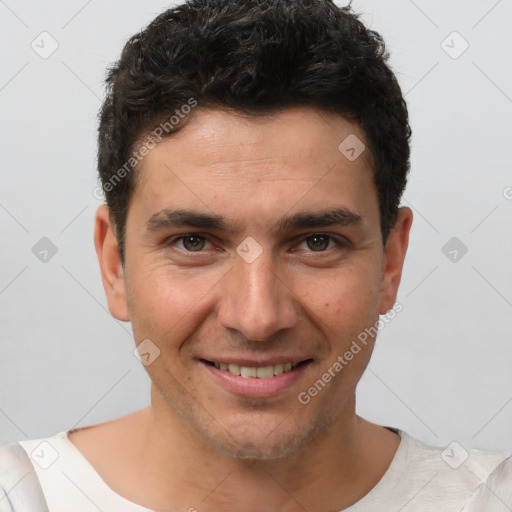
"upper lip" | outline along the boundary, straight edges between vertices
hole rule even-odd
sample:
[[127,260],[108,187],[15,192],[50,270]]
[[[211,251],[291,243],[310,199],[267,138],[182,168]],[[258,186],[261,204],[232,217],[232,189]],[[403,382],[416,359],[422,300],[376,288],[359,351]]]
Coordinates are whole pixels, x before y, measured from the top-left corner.
[[263,367],[272,365],[289,363],[296,364],[312,359],[312,358],[306,356],[280,355],[258,359],[252,359],[245,357],[234,357],[232,355],[225,357],[219,356],[199,358],[200,359],[216,363],[237,364],[235,365],[250,367]]

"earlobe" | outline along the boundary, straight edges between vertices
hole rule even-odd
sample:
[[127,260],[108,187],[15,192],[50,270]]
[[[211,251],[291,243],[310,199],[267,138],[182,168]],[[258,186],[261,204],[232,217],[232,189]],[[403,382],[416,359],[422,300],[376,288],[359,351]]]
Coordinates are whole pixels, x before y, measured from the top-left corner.
[[413,214],[411,209],[407,207],[403,207],[399,209],[397,220],[389,235],[385,246],[382,273],[381,290],[381,297],[379,314],[386,314],[395,304],[402,273],[403,265],[408,246],[409,236],[413,218]]
[[109,309],[113,316],[120,321],[129,321],[130,319],[126,296],[125,277],[113,224],[110,216],[110,212],[106,204],[102,204],[97,210],[95,220],[94,241],[100,267],[101,275],[103,284],[107,298]]

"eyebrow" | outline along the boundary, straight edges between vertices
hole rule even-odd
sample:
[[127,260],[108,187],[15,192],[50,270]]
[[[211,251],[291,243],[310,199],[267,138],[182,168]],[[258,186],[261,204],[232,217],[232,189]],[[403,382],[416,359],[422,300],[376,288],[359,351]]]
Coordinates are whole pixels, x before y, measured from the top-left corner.
[[[229,222],[220,215],[210,214],[184,209],[173,210],[164,209],[150,216],[146,223],[146,232],[153,233],[168,228],[175,228],[188,227],[217,230],[237,233],[241,232],[241,224]],[[273,230],[278,233],[307,228],[316,228],[332,226],[344,227],[362,224],[363,217],[355,212],[345,207],[330,209],[314,212],[301,212],[290,216],[286,216],[277,222]]]

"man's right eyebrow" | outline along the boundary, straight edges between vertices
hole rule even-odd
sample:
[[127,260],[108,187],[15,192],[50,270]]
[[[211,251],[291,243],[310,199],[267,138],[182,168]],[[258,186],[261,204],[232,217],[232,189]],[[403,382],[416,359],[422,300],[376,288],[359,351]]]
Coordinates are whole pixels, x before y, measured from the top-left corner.
[[164,209],[150,216],[146,223],[146,231],[153,232],[168,228],[192,227],[197,228],[222,230],[226,231],[230,230],[237,231],[236,226],[228,225],[224,218],[218,215],[212,214],[207,214],[200,212],[181,209],[177,210]]

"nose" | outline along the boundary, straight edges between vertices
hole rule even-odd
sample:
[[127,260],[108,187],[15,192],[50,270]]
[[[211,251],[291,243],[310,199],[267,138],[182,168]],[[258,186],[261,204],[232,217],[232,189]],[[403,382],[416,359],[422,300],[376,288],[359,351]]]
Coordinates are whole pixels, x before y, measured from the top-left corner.
[[287,283],[285,276],[281,276],[272,260],[271,256],[267,257],[264,251],[256,260],[250,263],[241,258],[236,258],[233,267],[228,273],[223,281],[222,296],[218,312],[219,321],[226,328],[238,330],[247,339],[257,341],[265,341],[280,330],[293,327],[297,321],[296,300],[291,283]]

